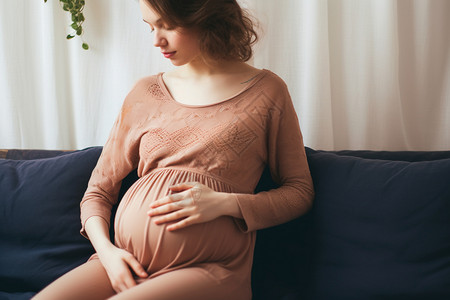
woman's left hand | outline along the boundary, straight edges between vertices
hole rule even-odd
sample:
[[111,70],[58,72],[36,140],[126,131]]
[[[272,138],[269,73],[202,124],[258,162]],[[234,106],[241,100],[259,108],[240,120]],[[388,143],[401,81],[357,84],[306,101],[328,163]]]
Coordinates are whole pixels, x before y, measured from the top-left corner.
[[152,203],[148,212],[149,216],[154,218],[154,222],[158,225],[171,222],[167,229],[171,231],[183,228],[193,224],[201,223],[210,221],[224,215],[228,214],[227,209],[228,200],[234,200],[228,196],[230,194],[217,192],[206,186],[197,182],[179,184],[169,187],[171,194]]

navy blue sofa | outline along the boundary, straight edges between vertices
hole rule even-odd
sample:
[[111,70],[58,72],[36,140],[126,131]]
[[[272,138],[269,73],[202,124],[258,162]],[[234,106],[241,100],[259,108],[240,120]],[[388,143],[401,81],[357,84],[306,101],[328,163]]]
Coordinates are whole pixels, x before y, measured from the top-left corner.
[[[312,210],[304,216],[285,224],[258,231],[252,275],[252,286],[255,300],[332,299],[358,300],[365,299],[450,299],[450,151],[417,152],[357,151],[322,151],[306,148],[309,163],[315,187],[316,196]],[[90,242],[79,235],[79,203],[93,168],[101,152],[101,146],[71,152],[38,150],[18,150],[0,151],[0,207],[0,300],[28,299],[51,281],[85,261],[93,252]],[[266,169],[256,191],[271,189],[276,186]],[[121,194],[137,179],[136,172],[124,179]]]

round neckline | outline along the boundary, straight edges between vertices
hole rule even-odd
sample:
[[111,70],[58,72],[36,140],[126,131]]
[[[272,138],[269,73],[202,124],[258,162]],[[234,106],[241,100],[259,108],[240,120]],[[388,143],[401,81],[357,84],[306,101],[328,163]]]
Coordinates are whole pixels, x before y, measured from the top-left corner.
[[166,85],[164,81],[163,76],[164,72],[158,73],[157,77],[158,83],[161,88],[163,92],[170,100],[172,102],[180,106],[191,108],[205,108],[214,106],[219,105],[232,100],[240,95],[246,91],[258,82],[267,73],[267,69],[261,69],[260,72],[251,78],[249,82],[245,84],[243,88],[239,91],[233,95],[217,102],[209,104],[195,105],[182,103],[173,98]]

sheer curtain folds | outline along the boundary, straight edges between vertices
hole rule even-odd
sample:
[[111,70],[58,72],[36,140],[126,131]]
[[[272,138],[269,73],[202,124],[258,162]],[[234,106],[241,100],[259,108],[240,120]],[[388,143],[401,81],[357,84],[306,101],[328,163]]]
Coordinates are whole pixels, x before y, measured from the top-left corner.
[[[429,150],[450,149],[450,0],[241,0],[242,4],[253,12],[260,23],[262,37],[252,62],[257,67],[270,69],[281,76],[287,83],[297,110],[306,145],[318,149]],[[82,50],[79,38],[67,42],[64,36],[70,32],[70,16],[61,9],[57,0],[50,0],[45,4],[40,0],[0,1],[0,148],[25,148],[74,149],[104,144],[124,97],[137,79],[173,67],[152,46],[152,38],[147,25],[143,23],[136,0],[111,1],[105,0],[87,1],[84,13],[86,18],[84,40],[91,46],[89,51]]]

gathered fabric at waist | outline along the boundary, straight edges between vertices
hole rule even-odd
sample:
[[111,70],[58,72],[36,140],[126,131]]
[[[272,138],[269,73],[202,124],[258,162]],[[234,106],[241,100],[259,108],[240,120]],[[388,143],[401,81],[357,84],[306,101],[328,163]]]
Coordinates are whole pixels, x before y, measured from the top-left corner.
[[161,167],[150,170],[147,174],[143,174],[138,181],[145,180],[143,181],[154,180],[158,181],[164,179],[168,180],[167,184],[169,186],[181,183],[190,182],[198,182],[203,184],[217,191],[226,192],[244,192],[238,185],[227,178],[222,177],[212,174],[200,171],[196,169],[183,167],[169,166],[171,167]]

